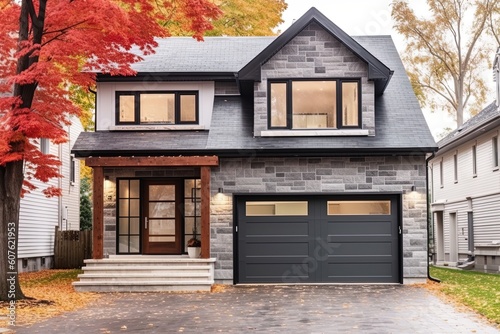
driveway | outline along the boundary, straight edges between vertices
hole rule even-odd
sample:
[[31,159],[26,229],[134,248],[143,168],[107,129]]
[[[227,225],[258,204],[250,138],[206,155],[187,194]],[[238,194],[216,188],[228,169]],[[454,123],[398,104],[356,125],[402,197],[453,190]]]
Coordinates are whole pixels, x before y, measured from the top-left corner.
[[497,329],[476,315],[463,310],[459,310],[436,297],[423,288],[412,286],[364,286],[358,285],[324,286],[263,286],[241,287],[227,286],[223,292],[215,293],[143,293],[107,294],[93,306],[65,314],[31,326],[15,328],[17,333],[86,333],[204,333],[227,332],[233,333],[266,332],[313,333],[500,333]]

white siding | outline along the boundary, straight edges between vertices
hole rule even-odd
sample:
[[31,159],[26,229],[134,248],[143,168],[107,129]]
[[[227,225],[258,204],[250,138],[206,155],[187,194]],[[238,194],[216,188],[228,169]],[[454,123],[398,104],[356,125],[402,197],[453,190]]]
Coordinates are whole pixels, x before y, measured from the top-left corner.
[[[79,229],[79,165],[78,160],[75,165],[76,169],[76,181],[74,185],[70,185],[69,179],[70,163],[70,149],[82,129],[82,127],[78,119],[73,119],[73,124],[68,130],[69,142],[64,144],[56,145],[50,143],[50,153],[59,157],[62,163],[61,169],[62,179],[52,179],[47,184],[36,180],[32,183],[39,188],[21,198],[19,232],[19,258],[29,258],[47,256],[53,255],[54,238],[55,226],[62,226],[62,207],[67,205],[69,213],[68,225],[68,229]],[[51,185],[62,188],[62,197],[46,198],[41,191]]]
[[490,243],[493,241],[500,241],[500,194],[497,195],[482,197],[473,200],[473,206],[474,234],[474,244],[480,244]]
[[[214,82],[164,82],[160,83],[152,82],[147,85],[141,82],[135,83],[98,83],[97,88],[96,127],[96,131],[107,131],[111,129],[116,125],[115,120],[115,91],[139,91],[156,90],[175,91],[190,90],[199,92],[199,125],[208,130],[210,127],[211,117],[213,109],[215,91]],[[141,125],[140,128],[147,128],[147,125]]]
[[[46,184],[34,179],[32,183],[38,188],[21,199],[20,211],[18,253],[18,258],[23,258],[45,256],[53,255],[54,235],[54,230],[59,221],[58,207],[59,200],[57,197],[51,198],[46,198],[41,191],[50,185],[58,187],[58,179],[52,179]],[[54,155],[58,156],[59,146],[50,143],[50,153]]]
[[[489,243],[495,240],[500,240],[500,170],[493,167],[492,138],[498,135],[499,129],[480,135],[455,149],[442,154],[437,153],[430,163],[432,170],[431,176],[432,202],[443,209],[444,249],[446,254],[445,259],[450,259],[450,213],[457,212],[457,225],[459,253],[463,255],[458,257],[463,259],[468,250],[468,230],[467,213],[470,209],[468,205],[467,198],[471,199],[474,224],[474,244]],[[458,157],[458,181],[454,182],[454,168],[453,157],[455,153]],[[476,177],[473,172],[473,161],[472,148],[476,144],[477,172]],[[439,167],[440,161],[443,161],[443,187],[440,186],[440,178]]]

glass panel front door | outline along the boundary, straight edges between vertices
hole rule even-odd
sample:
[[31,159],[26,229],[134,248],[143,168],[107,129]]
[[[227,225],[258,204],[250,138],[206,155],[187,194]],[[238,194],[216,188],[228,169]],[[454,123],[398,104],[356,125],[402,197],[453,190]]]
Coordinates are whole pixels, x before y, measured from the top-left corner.
[[143,210],[144,214],[143,231],[143,254],[179,254],[182,252],[181,245],[181,216],[179,202],[182,190],[180,186],[175,181],[145,181],[143,189]]

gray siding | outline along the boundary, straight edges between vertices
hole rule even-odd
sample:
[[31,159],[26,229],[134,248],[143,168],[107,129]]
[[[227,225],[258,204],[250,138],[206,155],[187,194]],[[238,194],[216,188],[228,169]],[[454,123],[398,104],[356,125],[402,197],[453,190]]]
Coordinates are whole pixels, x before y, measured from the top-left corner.
[[268,61],[262,66],[261,74],[262,81],[255,83],[254,101],[255,105],[254,127],[255,135],[260,137],[261,131],[267,130],[267,80],[273,78],[361,78],[362,92],[362,128],[368,130],[371,136],[375,134],[374,83],[368,80],[368,65],[357,57],[334,37],[314,23],[311,23]]

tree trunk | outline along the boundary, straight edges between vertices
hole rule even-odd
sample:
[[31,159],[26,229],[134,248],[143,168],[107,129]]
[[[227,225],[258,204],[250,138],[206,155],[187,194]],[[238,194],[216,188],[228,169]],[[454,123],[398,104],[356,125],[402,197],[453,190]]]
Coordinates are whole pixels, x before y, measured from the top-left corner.
[[19,224],[20,198],[23,181],[23,167],[24,161],[19,161],[8,163],[4,166],[0,166],[0,264],[0,301],[8,301],[26,298],[20,289],[17,267]]

